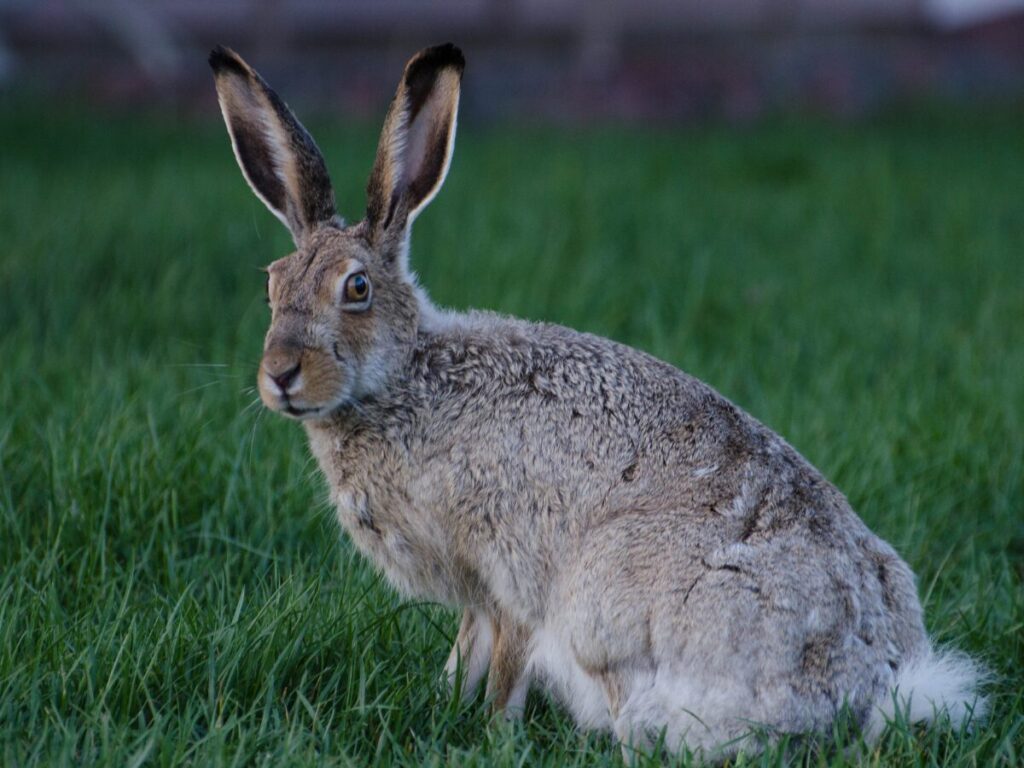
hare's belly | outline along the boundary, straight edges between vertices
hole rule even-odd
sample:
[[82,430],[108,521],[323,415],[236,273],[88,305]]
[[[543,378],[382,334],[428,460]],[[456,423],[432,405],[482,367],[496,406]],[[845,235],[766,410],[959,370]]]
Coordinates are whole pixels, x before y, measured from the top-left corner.
[[587,728],[606,729],[612,726],[606,695],[599,681],[587,673],[577,662],[567,642],[563,641],[556,631],[543,627],[534,634],[529,666],[531,676],[568,708],[579,725]]

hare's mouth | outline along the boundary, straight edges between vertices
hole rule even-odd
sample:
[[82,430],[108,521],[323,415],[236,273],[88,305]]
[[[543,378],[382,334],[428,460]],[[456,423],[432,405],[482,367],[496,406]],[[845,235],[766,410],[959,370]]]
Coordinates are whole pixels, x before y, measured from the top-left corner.
[[270,406],[272,410],[285,416],[301,421],[325,418],[344,403],[344,398],[340,397],[317,405],[309,405],[305,403],[297,405],[288,395],[278,395],[274,404]]
[[280,398],[278,407],[275,410],[282,414],[297,420],[303,420],[319,418],[327,415],[332,409],[332,404],[327,404],[316,406],[295,405],[288,397]]

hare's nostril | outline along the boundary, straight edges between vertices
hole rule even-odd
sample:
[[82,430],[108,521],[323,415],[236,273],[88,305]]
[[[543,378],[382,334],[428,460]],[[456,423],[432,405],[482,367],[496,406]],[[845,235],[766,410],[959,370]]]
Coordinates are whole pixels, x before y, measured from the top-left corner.
[[296,362],[293,366],[280,373],[270,373],[268,370],[268,374],[283,392],[287,392],[289,386],[294,382],[298,375],[300,370],[300,363]]

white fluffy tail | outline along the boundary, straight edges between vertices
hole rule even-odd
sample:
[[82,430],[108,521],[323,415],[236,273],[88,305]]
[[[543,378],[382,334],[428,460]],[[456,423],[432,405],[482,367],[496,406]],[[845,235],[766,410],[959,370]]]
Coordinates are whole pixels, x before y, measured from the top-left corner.
[[886,693],[873,710],[866,728],[868,740],[876,740],[888,722],[899,720],[909,723],[930,722],[945,719],[955,728],[982,720],[987,710],[987,703],[979,690],[987,676],[983,668],[975,661],[963,653],[947,650],[932,650],[924,656],[906,665],[897,672],[894,689]]

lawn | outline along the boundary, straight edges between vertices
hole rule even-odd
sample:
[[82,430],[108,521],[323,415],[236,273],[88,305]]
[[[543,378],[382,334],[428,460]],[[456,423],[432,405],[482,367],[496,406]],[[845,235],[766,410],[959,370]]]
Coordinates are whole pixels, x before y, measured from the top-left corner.
[[[0,759],[3,765],[427,765],[620,765],[620,752],[607,736],[578,734],[559,708],[533,693],[523,725],[490,724],[479,702],[450,698],[437,679],[455,630],[456,615],[441,606],[400,602],[337,530],[300,426],[261,411],[252,385],[267,318],[260,267],[291,250],[288,235],[245,187],[219,120],[58,112],[10,98],[0,104]],[[878,747],[804,754],[813,764],[839,760],[882,765],[1017,765],[1024,754],[1024,111],[995,109],[974,113],[923,108],[852,124],[782,117],[754,127],[589,130],[464,126],[446,187],[416,225],[412,262],[437,302],[457,307],[477,306],[571,325],[640,347],[707,381],[788,439],[846,493],[859,514],[915,568],[932,635],[981,657],[995,674],[990,721],[971,734],[891,728]],[[359,217],[377,128],[313,120],[346,216]],[[779,752],[750,762],[776,765]]]

